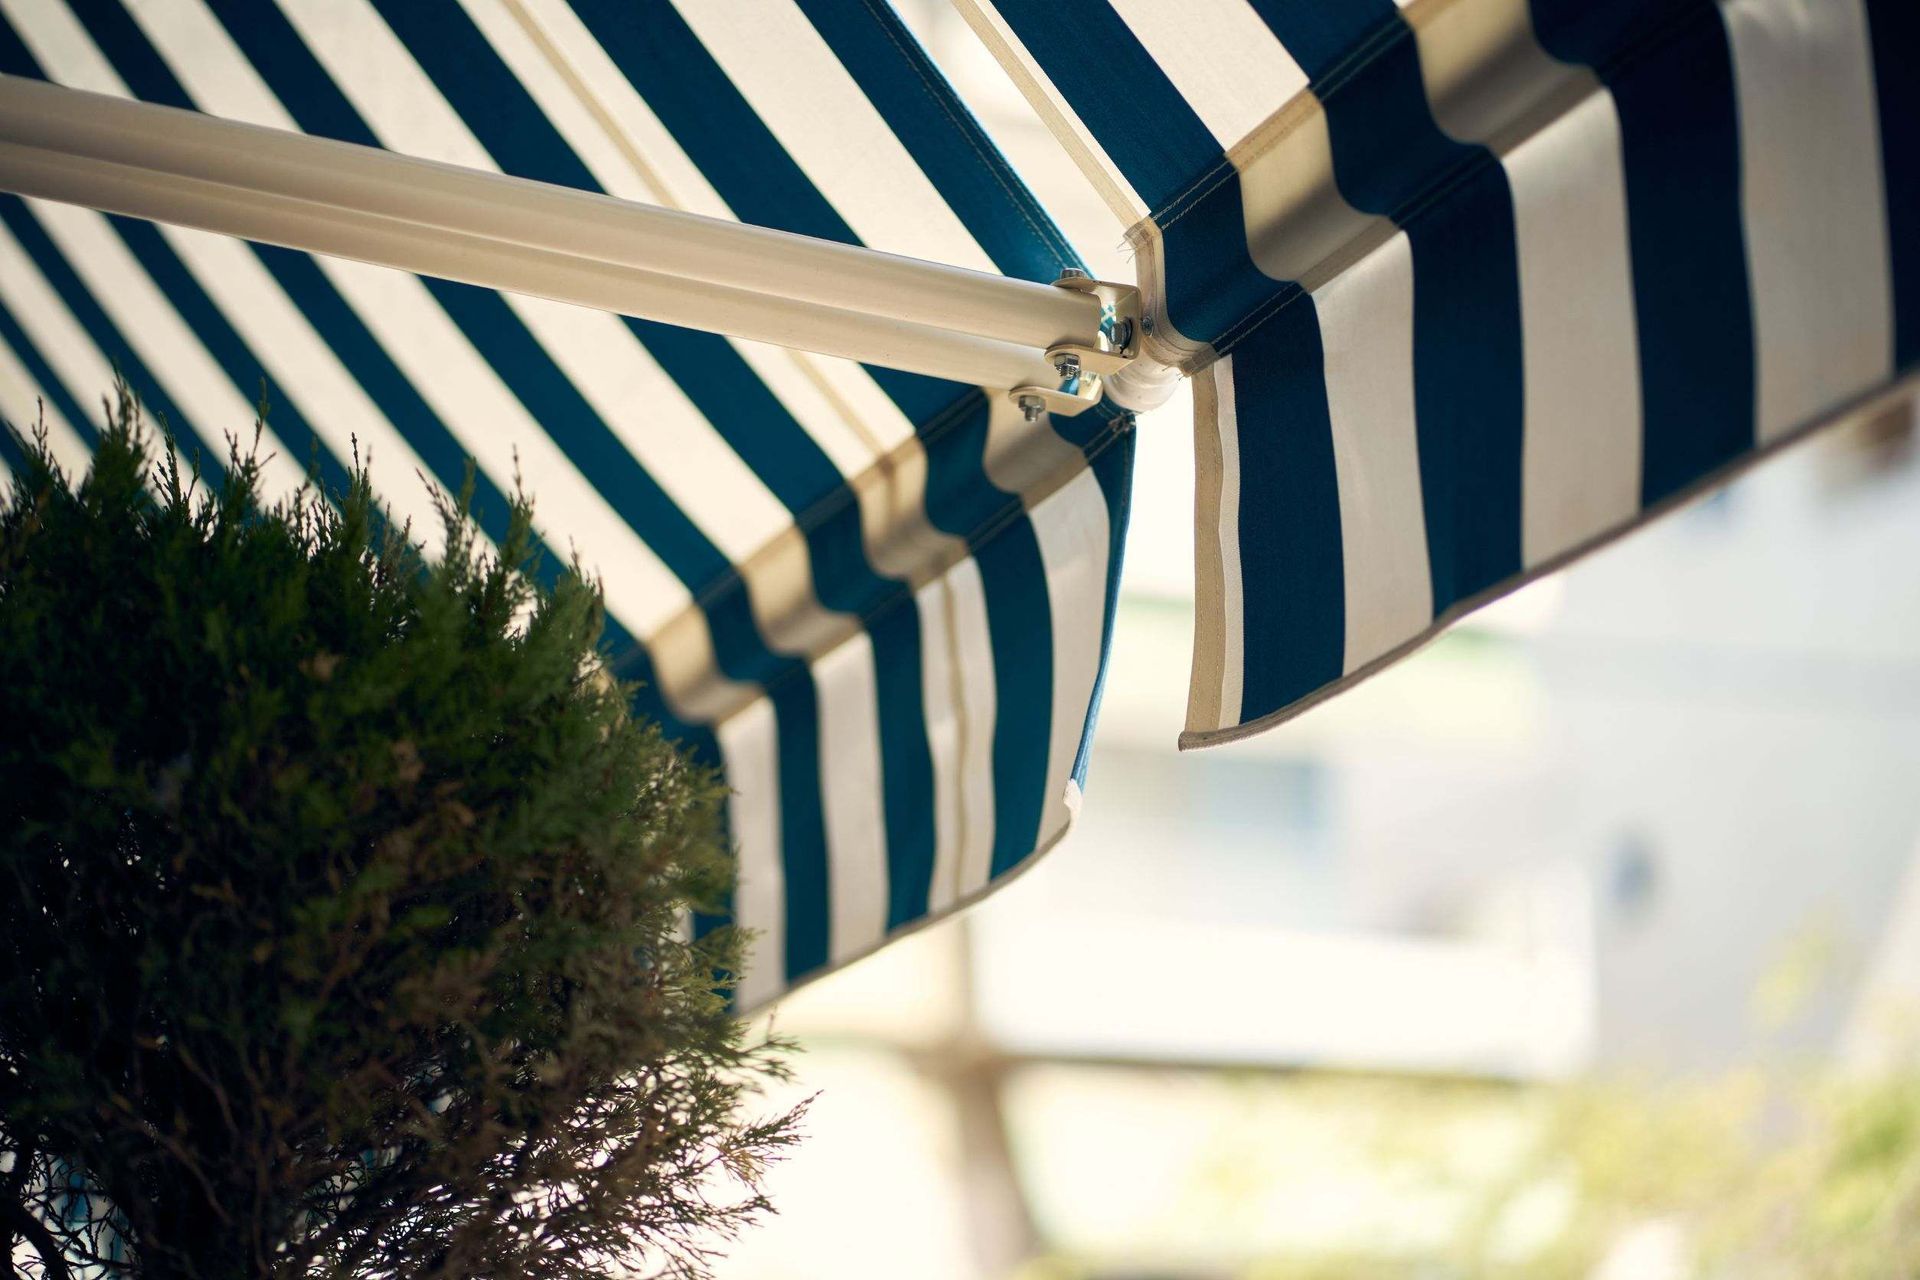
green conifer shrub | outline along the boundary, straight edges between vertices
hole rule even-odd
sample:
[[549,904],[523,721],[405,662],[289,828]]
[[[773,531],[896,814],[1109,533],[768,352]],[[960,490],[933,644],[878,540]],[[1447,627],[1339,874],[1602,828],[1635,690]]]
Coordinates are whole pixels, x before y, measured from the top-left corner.
[[496,553],[475,539],[465,499],[439,498],[448,550],[432,563],[385,521],[361,469],[346,493],[261,503],[256,462],[237,447],[222,481],[184,476],[169,439],[149,471],[150,434],[125,390],[85,478],[65,478],[34,434],[0,516],[0,1277],[587,1277],[615,1271],[699,1275],[719,1244],[765,1207],[757,1177],[791,1135],[792,1115],[750,1119],[756,1085],[781,1072],[776,1046],[745,1042],[714,979],[739,961],[729,930],[689,940],[684,912],[721,894],[730,874],[717,779],[628,712],[632,692],[601,674],[599,589],[576,570],[538,586],[527,501],[518,499]]

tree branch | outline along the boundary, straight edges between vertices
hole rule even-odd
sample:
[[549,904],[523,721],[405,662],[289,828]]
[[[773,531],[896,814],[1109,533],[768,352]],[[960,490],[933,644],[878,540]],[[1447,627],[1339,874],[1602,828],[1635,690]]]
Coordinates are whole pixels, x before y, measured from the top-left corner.
[[12,1232],[24,1237],[38,1254],[47,1280],[73,1280],[64,1258],[64,1250],[59,1242],[41,1221],[16,1200],[0,1202],[0,1216]]

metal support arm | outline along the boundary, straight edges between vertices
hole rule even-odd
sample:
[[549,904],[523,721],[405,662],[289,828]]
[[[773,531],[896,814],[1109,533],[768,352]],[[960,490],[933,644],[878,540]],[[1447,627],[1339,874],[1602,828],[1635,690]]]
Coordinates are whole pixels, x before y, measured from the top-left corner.
[[1132,355],[1138,297],[1133,289],[1065,278],[1055,287],[617,199],[612,197],[0,74],[0,189],[694,328],[1036,396],[1053,412],[1076,412],[1099,399],[1098,374],[1118,372]]

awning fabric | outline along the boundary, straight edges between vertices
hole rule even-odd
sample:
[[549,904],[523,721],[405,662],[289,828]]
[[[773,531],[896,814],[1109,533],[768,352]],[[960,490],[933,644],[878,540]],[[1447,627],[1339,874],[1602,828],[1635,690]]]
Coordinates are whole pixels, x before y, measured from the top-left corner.
[[[1622,532],[1895,383],[1920,357],[1920,5],[1887,0],[954,0],[1120,219],[1138,259],[1146,354],[1194,376],[1198,483],[1196,653],[1184,745],[1210,745],[1272,725],[1405,653],[1454,617]],[[291,488],[309,457],[338,482],[358,447],[400,516],[434,527],[419,474],[455,488],[471,454],[484,526],[497,534],[515,475],[525,478],[551,562],[577,552],[605,580],[616,669],[643,682],[642,710],[727,773],[740,870],[731,913],[761,939],[739,997],[750,1007],[982,892],[1064,834],[1078,800],[1112,615],[1132,458],[1131,419],[1113,407],[1028,423],[1005,394],[81,209],[0,196],[0,409],[29,422],[40,399],[57,450],[82,468],[114,365],[216,464],[262,388],[272,403],[269,482]],[[1079,259],[883,0],[0,0],[0,71],[1045,283]]]
[[1913,369],[1920,353],[1920,9],[1909,0],[1446,0],[1126,0],[1062,7],[1039,0],[959,1],[1131,230],[1162,356],[1196,374],[1198,494],[1196,647],[1185,746],[1223,742],[1275,724],[1416,646],[1453,618],[1615,535]]
[[[617,670],[646,682],[642,709],[727,772],[740,872],[733,913],[760,937],[738,998],[747,1007],[975,894],[1063,835],[1077,799],[1125,522],[1132,444],[1128,416],[1110,408],[1032,425],[999,393],[50,203],[0,196],[0,408],[29,424],[40,399],[57,449],[81,469],[115,365],[182,436],[219,461],[263,390],[270,401],[271,483],[291,488],[310,456],[337,482],[358,447],[399,515],[434,528],[420,474],[454,490],[473,455],[482,523],[497,535],[516,473],[524,478],[551,563],[577,552],[604,577]],[[7,0],[0,4],[0,71],[1040,281],[1079,261],[885,4],[452,0]]]

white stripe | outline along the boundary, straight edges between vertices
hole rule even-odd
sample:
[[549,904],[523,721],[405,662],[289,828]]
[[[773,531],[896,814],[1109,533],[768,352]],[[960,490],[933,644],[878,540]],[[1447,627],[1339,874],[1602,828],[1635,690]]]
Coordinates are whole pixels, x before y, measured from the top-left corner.
[[1423,630],[1431,620],[1432,600],[1419,470],[1413,370],[1413,268],[1409,239],[1402,231],[1314,294],[1324,352],[1325,381],[1338,486],[1345,597],[1344,671],[1350,672]]
[[[549,0],[464,0],[476,23],[606,189],[723,218],[735,216],[570,8]],[[842,478],[855,478],[880,464],[889,449],[917,450],[911,425],[859,364],[731,338],[733,348],[835,465]],[[945,562],[958,553],[925,521],[920,490],[908,495],[881,493],[875,484],[856,483],[864,530],[876,534],[866,547],[876,566],[904,577],[898,566],[902,543],[915,555]],[[891,476],[901,470],[897,462],[885,468]]]
[[[714,217],[735,218],[731,209],[683,151],[571,9],[555,0],[462,0],[501,58],[517,71],[546,113],[606,189],[617,194],[630,187],[644,192],[633,197]],[[847,476],[874,463],[877,440],[883,448],[911,435],[913,429],[858,364],[730,338],[734,346]],[[833,388],[841,406],[826,404],[815,378]],[[540,48],[518,17],[524,17],[546,44]],[[587,111],[579,94],[587,94],[597,111]],[[558,58],[573,82],[554,68]]]
[[918,595],[922,622],[924,695],[935,770],[936,801],[940,817],[929,911],[939,912],[984,886],[989,878],[995,825],[992,747],[997,711],[996,681],[986,619],[985,592],[976,561],[969,557],[953,566],[942,579],[928,584]]
[[[387,148],[407,154],[486,171],[496,171],[498,167],[378,13],[364,0],[277,0],[288,19],[344,95]],[[388,122],[399,122],[404,126],[389,134]]]
[[1732,48],[1740,111],[1744,213],[1758,365],[1757,436],[1772,440],[1891,375],[1892,304],[1872,62],[1864,10],[1858,0],[1729,0],[1720,7]]
[[605,192],[620,198],[656,204],[662,203],[662,195],[617,144],[507,6],[515,0],[459,0],[480,32]]
[[1619,124],[1613,98],[1588,72],[1551,59],[1535,42],[1524,0],[1487,0],[1476,6],[1429,7],[1416,22],[1423,81],[1437,121],[1451,136],[1497,149],[1512,193],[1523,328],[1524,419],[1522,548],[1524,564],[1534,566],[1637,516],[1640,495],[1641,413],[1637,343]]
[[63,0],[0,0],[0,9],[52,80],[68,87],[121,96],[131,96],[117,74],[95,48],[84,27],[68,9]]
[[319,258],[318,263],[432,409],[500,489],[511,493],[517,473],[537,502],[537,521],[562,554],[576,547],[587,566],[602,573],[610,610],[636,636],[648,637],[689,605],[691,594],[585,478],[442,311],[418,277],[339,259]]
[[1638,355],[1618,117],[1611,94],[1601,88],[1503,158],[1514,200],[1524,341],[1523,560],[1533,566],[1634,518],[1639,508],[1642,431]]
[[[1275,280],[1300,282],[1308,288],[1316,287],[1345,264],[1393,233],[1393,224],[1386,218],[1360,212],[1348,203],[1338,185],[1328,116],[1315,100],[1260,140],[1234,156],[1240,175],[1243,220],[1249,255],[1263,274]],[[1220,338],[1230,345],[1243,336],[1245,320]]]
[[[234,240],[185,228],[161,226],[164,236],[235,330],[242,333],[280,387],[338,459],[350,463],[357,446],[381,498],[405,522],[430,555],[440,552],[445,534],[423,477],[432,471],[366,393],[254,254]],[[133,7],[132,15],[201,108],[223,114],[228,107],[271,96],[233,49],[223,28],[197,0],[152,0]],[[291,129],[284,116],[273,124]]]
[[894,253],[986,271],[997,269],[822,38],[791,0],[766,0],[752,5],[714,4],[707,0],[674,0],[680,15],[789,155],[865,245]]
[[[104,311],[199,434],[206,449],[223,460],[228,452],[228,436],[238,440],[243,451],[252,446],[255,410],[191,332],[104,217],[89,210],[32,199],[27,204]],[[304,460],[293,457],[269,426],[261,432],[258,444],[262,498],[271,503],[292,493],[305,483]]]
[[0,417],[11,423],[23,437],[31,439],[38,425],[45,424],[49,452],[70,481],[76,481],[87,473],[91,455],[88,446],[53,404],[46,402],[44,387],[39,387],[10,346],[0,341]]
[[1184,0],[1178,5],[1158,0],[1112,0],[1117,13],[1224,150],[1231,148],[1307,87],[1308,77],[1246,0]]
[[958,657],[962,670],[961,693],[965,717],[966,736],[961,761],[962,798],[968,815],[966,838],[959,853],[957,890],[962,897],[984,888],[990,878],[992,851],[997,838],[997,801],[993,756],[999,706],[997,677],[988,622],[986,592],[977,561],[970,558],[957,563],[947,575]]
[[[188,329],[105,218],[94,212],[32,200],[31,208],[94,297],[191,423],[212,455],[225,461],[228,435],[250,445],[254,409]],[[5,0],[6,15],[53,81],[72,87],[130,98],[128,89],[65,4]],[[304,459],[291,459],[269,427],[259,435],[262,496],[271,501],[292,492],[304,482]],[[75,400],[84,404],[107,392],[111,382],[101,382],[95,391],[75,390]]]
[[735,995],[736,1004],[744,1011],[765,1003],[785,988],[785,878],[780,856],[779,767],[775,715],[771,701],[762,696],[716,727],[716,736],[732,792],[727,810],[737,863],[732,916],[738,926],[754,935]]
[[[743,568],[755,619],[771,645],[788,653],[816,652],[848,628],[817,603],[811,579],[811,566],[788,511],[732,449],[617,316],[547,300],[506,293],[505,300],[595,412],[673,502],[729,561]],[[498,168],[391,31],[356,2],[336,12],[361,24],[365,45],[383,50],[375,59],[329,62],[329,70],[345,90],[370,77],[369,66],[379,67],[380,91],[363,87],[357,95],[375,113],[366,121],[386,145],[423,155],[437,148],[462,153],[473,167]],[[466,141],[453,141],[457,129]]]
[[365,393],[255,255],[239,241],[190,229],[162,226],[165,237],[233,327],[243,334],[279,387],[343,465],[351,465],[356,448],[381,501],[411,527],[411,537],[434,556],[444,547],[444,530],[428,489],[430,469]]
[[[517,473],[540,499],[539,523],[560,551],[578,546],[589,565],[602,568],[609,608],[622,625],[644,638],[689,605],[689,593],[573,466],[439,307],[421,281],[407,274],[322,256],[315,261],[438,416],[498,488],[511,493]],[[150,29],[163,56],[204,109],[257,124],[292,130],[295,122],[230,40],[195,0],[160,11]]]
[[[102,354],[8,228],[0,224],[0,291],[18,323],[76,404],[89,414],[89,421],[97,432],[108,425],[102,399],[112,392],[114,372],[110,361]],[[81,450],[83,458],[91,452],[76,435],[73,445]],[[56,454],[67,467],[67,457]]]
[[1237,399],[1232,373],[1233,359],[1226,356],[1202,375],[1214,378],[1218,411],[1216,426],[1221,456],[1221,474],[1217,536],[1220,551],[1222,596],[1220,621],[1223,647],[1218,728],[1232,727],[1240,722],[1244,674],[1244,589],[1238,543],[1240,487]]
[[[731,345],[833,463],[843,478],[854,476],[876,463],[882,441],[891,446],[912,436],[912,426],[860,366],[848,360],[811,354],[758,342],[730,339]],[[854,408],[854,397],[866,392],[859,410]],[[836,400],[828,400],[829,389]]]
[[1053,678],[1053,701],[1044,807],[1035,845],[1046,845],[1071,825],[1078,804],[1069,800],[1072,769],[1087,726],[1087,714],[1099,668],[1106,610],[1110,520],[1104,492],[1091,470],[1084,470],[1029,514],[1045,568],[1051,617]]
[[1149,216],[1149,207],[1090,131],[1070,107],[1038,63],[989,0],[954,0],[955,6],[1071,156],[1123,225],[1130,227]]
[[[643,157],[648,171],[645,176],[654,194],[650,201],[709,216],[732,217],[732,212],[699,169],[689,159],[622,72],[564,0],[469,0],[469,9],[492,40],[495,27],[492,17],[482,22],[482,15],[510,4],[523,13],[614,124],[626,145]],[[507,40],[495,42],[506,58]]]
[[1072,475],[1086,470],[1084,453],[1057,434],[1047,414],[1029,423],[1020,409],[1004,394],[988,392],[989,413],[987,438],[981,465],[990,483],[1003,492],[1023,497],[1032,505],[1058,489]]
[[836,965],[864,953],[883,939],[887,920],[888,871],[883,804],[884,792],[876,713],[877,692],[871,641],[863,630],[818,659],[811,668],[818,692],[820,778],[828,856],[829,960]]
[[[655,480],[731,561],[742,561],[791,522],[787,513],[755,474],[737,456],[617,316],[551,301],[510,294],[503,295],[569,380]],[[354,25],[359,36],[353,58],[321,56],[337,83],[362,109],[368,125],[388,148],[419,155],[439,153],[471,167],[499,172],[498,166],[387,26],[358,0],[327,8],[341,26]],[[311,0],[291,0],[295,7],[305,7]]]
[[961,842],[965,832],[966,817],[960,796],[962,743],[964,731],[963,710],[956,698],[957,656],[949,640],[950,612],[945,578],[929,582],[914,595],[921,629],[921,694],[934,782],[935,841],[928,907],[930,913],[942,911],[954,902]]
[[565,375],[632,456],[729,560],[741,563],[793,523],[790,515],[768,488],[719,435],[686,394],[615,315],[542,299],[503,295]]

